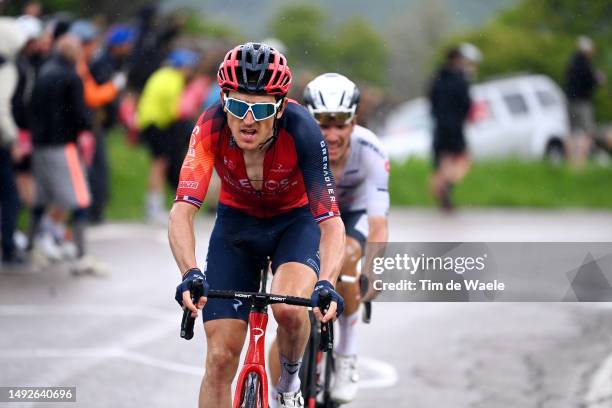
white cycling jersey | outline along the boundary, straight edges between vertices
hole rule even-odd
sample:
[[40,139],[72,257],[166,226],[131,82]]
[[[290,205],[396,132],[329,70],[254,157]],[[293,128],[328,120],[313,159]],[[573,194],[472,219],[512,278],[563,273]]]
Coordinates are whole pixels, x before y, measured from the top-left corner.
[[365,210],[368,216],[386,216],[389,210],[390,201],[388,189],[389,165],[388,157],[376,135],[371,131],[357,124],[350,138],[350,153],[342,175],[334,175],[336,182],[337,194],[341,212],[359,211]]

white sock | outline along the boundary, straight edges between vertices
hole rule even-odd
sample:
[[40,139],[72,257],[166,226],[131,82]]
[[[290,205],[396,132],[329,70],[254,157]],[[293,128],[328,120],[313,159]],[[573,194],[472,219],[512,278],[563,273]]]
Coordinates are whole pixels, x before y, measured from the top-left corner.
[[300,389],[300,385],[299,372],[302,361],[301,359],[297,361],[292,362],[287,359],[284,356],[280,355],[281,371],[281,375],[278,384],[276,388],[279,393],[296,392]]
[[359,320],[359,310],[348,316],[343,314],[338,319],[340,331],[340,338],[338,344],[335,348],[336,353],[342,355],[357,355],[357,339],[356,330]]

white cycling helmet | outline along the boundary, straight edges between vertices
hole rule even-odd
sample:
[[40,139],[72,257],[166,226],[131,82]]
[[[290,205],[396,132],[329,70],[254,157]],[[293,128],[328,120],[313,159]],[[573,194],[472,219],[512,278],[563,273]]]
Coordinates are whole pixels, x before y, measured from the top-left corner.
[[319,124],[333,120],[340,123],[347,123],[352,120],[356,112],[359,102],[359,91],[355,83],[344,76],[336,73],[327,73],[319,76],[306,85],[304,92],[304,102],[310,112]]

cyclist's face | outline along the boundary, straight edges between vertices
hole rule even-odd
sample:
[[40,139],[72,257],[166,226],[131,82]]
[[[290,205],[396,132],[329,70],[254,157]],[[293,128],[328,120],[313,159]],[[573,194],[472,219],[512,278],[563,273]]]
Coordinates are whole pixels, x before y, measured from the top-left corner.
[[[230,113],[224,108],[228,121],[228,125],[237,144],[242,150],[253,150],[258,149],[260,144],[268,139],[272,134],[273,130],[274,118],[281,118],[287,101],[285,101],[279,108],[278,112],[270,118],[259,121],[255,120],[252,112],[249,110],[244,118],[240,119]],[[237,92],[230,92],[227,97],[250,103],[277,103],[276,98],[272,95],[256,95]],[[222,101],[225,102],[225,95],[222,93]]]
[[320,125],[321,130],[328,146],[329,159],[332,163],[341,159],[346,155],[349,146],[350,136],[352,134],[355,124],[355,119],[353,118],[348,124],[344,123],[332,122]]

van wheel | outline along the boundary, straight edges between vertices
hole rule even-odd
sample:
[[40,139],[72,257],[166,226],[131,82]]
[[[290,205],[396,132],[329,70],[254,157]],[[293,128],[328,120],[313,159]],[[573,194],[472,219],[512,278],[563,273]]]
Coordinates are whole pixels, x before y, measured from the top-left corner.
[[548,143],[546,148],[545,155],[545,159],[550,163],[554,165],[558,165],[562,164],[566,157],[566,153],[562,142],[558,140],[553,140]]

